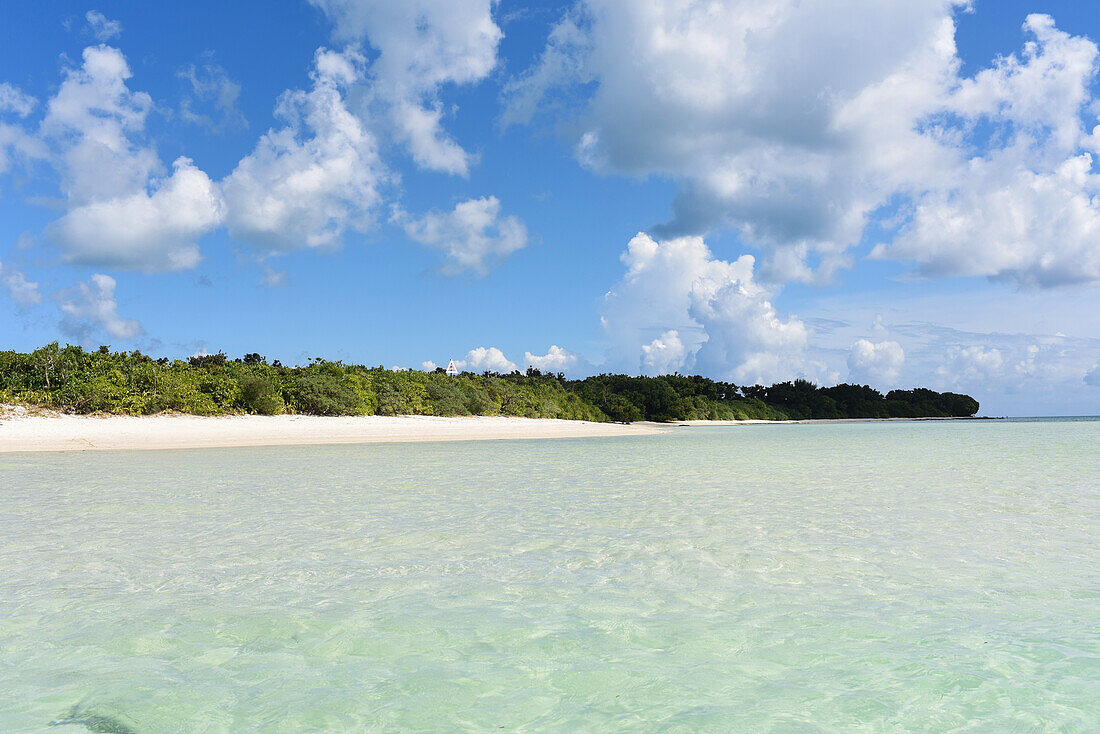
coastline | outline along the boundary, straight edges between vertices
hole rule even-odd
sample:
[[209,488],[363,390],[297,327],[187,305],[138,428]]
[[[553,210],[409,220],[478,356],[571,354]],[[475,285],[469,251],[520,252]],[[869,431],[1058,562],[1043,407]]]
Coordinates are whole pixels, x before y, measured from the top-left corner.
[[86,416],[34,410],[16,406],[0,406],[0,453],[117,450],[156,450],[308,445],[605,437],[654,435],[683,427],[714,427],[783,424],[893,422],[924,420],[976,420],[972,418],[916,418],[813,420],[677,421],[666,423],[639,422],[630,424],[496,416],[367,416],[333,417],[302,415],[261,416],[245,415],[213,417],[167,414],[147,416]]
[[154,450],[338,444],[602,437],[658,434],[666,428],[653,424],[625,424],[494,416],[450,417],[418,416],[375,416],[329,417],[303,415],[202,417],[189,415],[117,416],[86,416],[51,413],[37,415],[7,411],[0,415],[0,453],[108,450]]

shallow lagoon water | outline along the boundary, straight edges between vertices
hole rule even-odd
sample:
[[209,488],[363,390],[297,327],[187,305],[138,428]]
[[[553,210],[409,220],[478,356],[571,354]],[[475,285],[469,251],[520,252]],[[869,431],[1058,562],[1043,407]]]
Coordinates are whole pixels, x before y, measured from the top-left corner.
[[1100,422],[974,422],[787,425],[681,429],[662,436],[600,439],[0,456],[0,732],[133,732],[472,731],[1097,731],[1100,722]]

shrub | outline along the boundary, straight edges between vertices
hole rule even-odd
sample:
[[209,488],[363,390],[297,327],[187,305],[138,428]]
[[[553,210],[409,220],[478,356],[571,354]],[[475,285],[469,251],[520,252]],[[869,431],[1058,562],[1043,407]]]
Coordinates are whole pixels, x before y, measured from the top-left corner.
[[641,420],[644,417],[641,409],[631,401],[619,394],[611,394],[602,408],[603,410],[611,420],[621,422],[632,422]]
[[310,371],[298,377],[294,384],[295,391],[294,398],[299,412],[317,415],[360,415],[364,413],[363,401],[355,389],[335,375],[318,371]]
[[245,377],[241,382],[241,391],[242,401],[248,412],[264,415],[280,415],[286,411],[286,405],[280,390],[274,383],[260,376]]
[[434,379],[427,383],[426,390],[433,415],[445,416],[466,415],[466,396],[460,387],[450,378],[445,377],[441,379]]
[[201,392],[209,395],[218,412],[229,412],[235,409],[241,402],[241,385],[229,372],[220,370],[216,372],[206,371],[200,379],[198,387]]

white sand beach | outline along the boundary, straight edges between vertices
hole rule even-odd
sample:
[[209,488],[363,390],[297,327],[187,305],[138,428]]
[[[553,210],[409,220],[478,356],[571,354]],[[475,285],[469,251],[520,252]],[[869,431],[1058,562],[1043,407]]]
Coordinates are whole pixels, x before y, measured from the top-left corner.
[[620,424],[510,417],[453,417],[403,416],[322,417],[301,415],[204,417],[186,415],[126,416],[81,416],[52,413],[35,414],[24,409],[6,406],[0,414],[0,453],[45,451],[136,450],[295,445],[593,437],[654,434],[666,429],[652,424]]
[[25,452],[105,450],[140,450],[302,445],[596,437],[651,435],[679,428],[790,424],[976,420],[971,418],[912,418],[766,421],[762,420],[726,421],[689,420],[666,423],[641,422],[628,424],[496,416],[437,417],[433,416],[376,416],[328,417],[305,415],[260,416],[248,415],[216,417],[170,414],[147,416],[85,416],[0,404],[0,453]]

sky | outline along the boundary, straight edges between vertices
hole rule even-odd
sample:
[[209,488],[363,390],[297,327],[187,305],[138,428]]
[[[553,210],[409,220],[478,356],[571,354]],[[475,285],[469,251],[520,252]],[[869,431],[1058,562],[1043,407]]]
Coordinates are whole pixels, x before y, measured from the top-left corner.
[[295,365],[314,357],[419,370],[455,361],[471,371],[535,368],[577,376],[609,371],[637,374],[689,373],[750,385],[802,378],[824,385],[853,381],[883,390],[921,386],[972,394],[986,415],[1100,415],[1100,5],[1070,0],[580,0],[574,3],[509,0],[271,0],[263,5],[199,0],[77,3],[45,0],[0,8],[0,348],[27,351],[53,341],[179,358],[222,350],[232,357],[254,352]]

